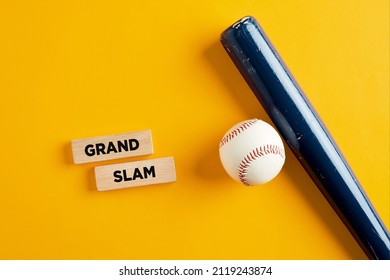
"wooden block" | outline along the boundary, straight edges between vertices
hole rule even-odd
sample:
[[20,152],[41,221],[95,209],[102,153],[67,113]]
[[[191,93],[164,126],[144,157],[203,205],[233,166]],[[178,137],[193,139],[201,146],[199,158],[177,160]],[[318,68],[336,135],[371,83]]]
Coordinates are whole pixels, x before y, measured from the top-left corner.
[[158,184],[172,182],[176,182],[176,175],[174,161],[173,157],[168,157],[162,158],[155,159],[123,163],[101,166],[95,167],[95,173],[96,183],[98,191],[102,191],[126,188],[148,185]]
[[71,141],[74,163],[77,164],[122,158],[153,154],[153,145],[150,129],[141,131],[126,133],[95,137],[75,140]]

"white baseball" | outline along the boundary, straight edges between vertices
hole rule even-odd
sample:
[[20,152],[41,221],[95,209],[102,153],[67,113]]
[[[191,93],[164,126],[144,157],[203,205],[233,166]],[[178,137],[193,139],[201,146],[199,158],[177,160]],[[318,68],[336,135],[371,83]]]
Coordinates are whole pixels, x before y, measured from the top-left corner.
[[219,152],[222,164],[227,173],[235,180],[242,183],[247,186],[252,186],[266,183],[273,179],[279,173],[283,166],[285,161],[285,153],[283,143],[279,135],[273,127],[265,122],[257,119],[253,119],[238,123],[229,130],[224,136],[220,143]]

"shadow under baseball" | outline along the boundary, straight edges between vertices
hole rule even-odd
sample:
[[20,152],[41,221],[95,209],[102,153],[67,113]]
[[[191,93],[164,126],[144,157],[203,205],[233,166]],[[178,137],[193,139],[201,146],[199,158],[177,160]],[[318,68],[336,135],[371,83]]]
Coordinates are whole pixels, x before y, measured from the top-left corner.
[[[367,257],[339,218],[328,203],[309,176],[289,149],[286,149],[286,162],[282,172],[286,172],[300,192],[303,198],[307,201],[311,208],[326,225],[333,234],[335,238],[348,255],[348,259],[367,259]],[[203,57],[215,71],[216,75],[223,81],[226,86],[228,98],[233,97],[239,106],[245,111],[249,118],[255,116],[267,122],[271,123],[270,119],[230,59],[219,42],[216,41],[208,48],[204,50]],[[206,165],[220,166],[218,151],[216,146],[215,151],[205,154],[200,160],[198,166],[202,166],[198,171],[199,175],[210,180],[210,176],[223,176],[219,173],[224,172],[222,165],[217,174],[208,174],[206,170],[212,170],[205,167]]]

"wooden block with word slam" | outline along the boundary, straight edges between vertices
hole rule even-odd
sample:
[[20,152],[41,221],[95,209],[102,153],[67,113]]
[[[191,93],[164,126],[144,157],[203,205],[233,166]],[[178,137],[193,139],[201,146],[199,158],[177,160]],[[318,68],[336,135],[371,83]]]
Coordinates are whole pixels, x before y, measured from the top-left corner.
[[71,143],[74,163],[77,164],[101,161],[122,158],[153,154],[153,146],[151,132],[150,130],[140,131],[96,137],[74,140]]
[[98,191],[102,191],[126,188],[164,183],[175,182],[176,178],[175,166],[173,157],[167,157],[165,158],[161,158],[149,160],[138,161],[123,163],[101,166],[95,167],[95,173],[96,183]]

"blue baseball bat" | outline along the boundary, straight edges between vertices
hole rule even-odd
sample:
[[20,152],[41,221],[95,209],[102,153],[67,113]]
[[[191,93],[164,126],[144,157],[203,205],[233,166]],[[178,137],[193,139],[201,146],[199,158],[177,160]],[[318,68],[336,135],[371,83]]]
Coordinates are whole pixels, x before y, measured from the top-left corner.
[[369,259],[390,259],[390,235],[338,147],[313,107],[258,23],[253,17],[244,17],[225,30],[221,35],[221,43],[269,116],[299,161],[364,251]]

